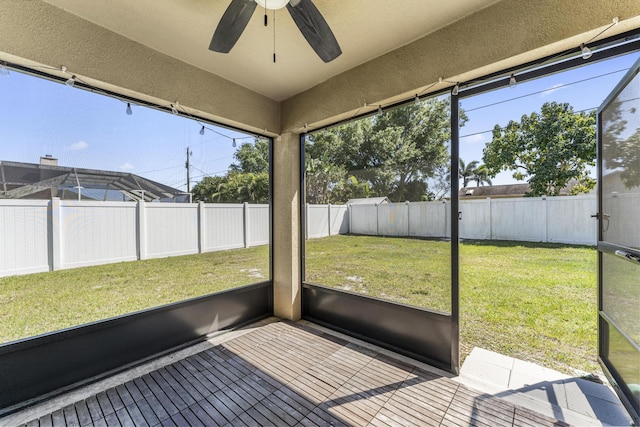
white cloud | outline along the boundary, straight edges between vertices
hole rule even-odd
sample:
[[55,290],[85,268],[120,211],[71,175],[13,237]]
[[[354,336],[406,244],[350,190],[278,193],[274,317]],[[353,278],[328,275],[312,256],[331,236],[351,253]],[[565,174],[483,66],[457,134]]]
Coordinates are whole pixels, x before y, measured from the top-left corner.
[[131,163],[127,162],[118,167],[120,168],[118,169],[125,171],[129,171],[133,169],[134,169],[134,167]]
[[476,144],[485,142],[488,140],[485,133],[479,133],[475,134],[472,134],[468,136],[463,136],[459,138],[465,143],[467,143]]
[[541,97],[546,97],[559,90],[561,90],[565,88],[566,87],[565,84],[561,83],[554,85],[548,89],[547,89],[541,93]]
[[86,149],[89,145],[87,142],[83,141],[79,141],[74,143],[66,147],[68,150],[74,151],[78,151]]

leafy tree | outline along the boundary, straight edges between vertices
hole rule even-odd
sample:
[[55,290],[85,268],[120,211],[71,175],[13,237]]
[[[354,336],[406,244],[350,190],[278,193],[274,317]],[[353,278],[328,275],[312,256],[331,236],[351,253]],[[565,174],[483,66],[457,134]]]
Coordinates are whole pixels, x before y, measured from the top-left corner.
[[[640,127],[634,133],[626,139],[622,139],[621,135],[626,129],[628,122],[625,118],[627,112],[623,110],[621,101],[616,101],[603,111],[602,120],[603,134],[602,136],[604,168],[614,170],[621,170],[620,177],[626,188],[629,189],[640,186]],[[637,113],[637,109],[634,106],[627,111],[632,115]]]
[[571,179],[578,182],[577,190],[585,192],[595,187],[595,182],[589,175],[588,166],[595,166],[596,150],[595,127],[595,111],[576,113],[568,103],[551,102],[543,104],[540,113],[534,112],[529,115],[523,115],[520,122],[511,121],[502,129],[498,124],[494,128],[492,141],[485,147],[483,158],[491,177],[504,170],[514,171],[513,177],[517,180],[528,180],[530,187],[530,196],[550,195],[558,195],[560,191]]
[[230,166],[230,171],[244,173],[257,173],[268,172],[269,164],[269,146],[267,140],[261,138],[255,140],[254,144],[241,144],[234,154],[235,163]]
[[320,158],[315,158],[305,157],[305,179],[307,202],[317,204],[325,204],[333,202],[330,197],[330,193],[336,182],[340,182],[346,173],[343,167],[334,164],[328,161],[325,154]]
[[338,182],[331,192],[330,203],[339,204],[345,204],[348,200],[358,198],[366,198],[371,196],[370,189],[367,183],[359,182],[355,176],[352,175]]
[[220,202],[222,197],[222,193],[227,180],[227,176],[212,176],[210,177],[204,177],[202,181],[195,185],[192,190],[194,201],[202,201],[208,203]]
[[230,165],[228,174],[221,176],[206,177],[193,188],[194,200],[212,203],[269,203],[269,150],[267,141],[259,139],[253,144],[242,144],[234,154],[235,162]]
[[485,183],[491,186],[492,182],[490,178],[490,174],[489,170],[486,165],[482,164],[475,168],[473,180],[476,182],[476,187],[483,186]]
[[621,178],[627,189],[640,186],[640,128],[638,128],[635,133],[625,140],[618,144],[619,152],[619,159],[618,164],[622,167]]
[[269,199],[269,176],[268,172],[252,173],[237,173],[231,172],[227,177],[227,181],[223,187],[221,195],[221,201],[240,203],[244,202],[255,203],[268,203]]
[[469,183],[475,179],[476,175],[477,166],[479,162],[474,160],[467,164],[460,158],[459,161],[459,178],[463,180],[463,187],[467,187]]
[[[320,187],[325,189],[328,199],[332,200],[332,193],[347,188],[374,196],[387,196],[393,201],[419,201],[435,194],[429,190],[428,181],[439,177],[449,162],[448,143],[450,136],[450,100],[433,98],[416,105],[412,103],[377,115],[348,123],[329,130],[311,135],[306,145],[306,156],[321,164],[307,162],[307,184],[320,183],[318,188],[307,187],[307,200],[317,197]],[[316,181],[311,177],[316,171],[323,171],[324,178],[318,177]],[[333,165],[335,174],[328,178],[329,165]],[[461,113],[461,123],[466,122],[466,116]],[[341,177],[336,176],[341,170]]]

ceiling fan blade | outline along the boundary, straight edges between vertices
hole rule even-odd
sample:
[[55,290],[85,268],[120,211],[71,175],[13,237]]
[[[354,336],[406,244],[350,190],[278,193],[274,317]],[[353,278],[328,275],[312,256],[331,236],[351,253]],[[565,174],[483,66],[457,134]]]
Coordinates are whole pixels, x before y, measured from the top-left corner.
[[311,0],[291,0],[286,6],[291,16],[303,35],[310,45],[322,60],[326,63],[331,61],[338,57],[342,52],[335,37],[326,21]]
[[209,50],[222,53],[228,53],[234,46],[246,27],[253,13],[256,8],[257,4],[254,0],[232,0],[222,17],[215,31],[210,44]]

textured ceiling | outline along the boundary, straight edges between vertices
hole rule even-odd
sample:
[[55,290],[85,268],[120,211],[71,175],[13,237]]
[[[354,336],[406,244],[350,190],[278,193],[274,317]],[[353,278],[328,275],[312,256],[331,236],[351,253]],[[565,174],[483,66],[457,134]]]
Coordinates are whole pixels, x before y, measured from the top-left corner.
[[331,27],[343,51],[342,55],[327,65],[319,59],[298,30],[286,9],[275,10],[275,47],[277,62],[273,64],[274,40],[274,11],[269,11],[269,26],[263,26],[264,10],[259,5],[241,37],[229,54],[216,53],[208,50],[212,35],[230,0],[108,0],[100,1],[74,0],[45,0],[53,5],[164,54],[217,75],[277,101],[286,99],[334,76],[411,42],[496,2],[496,0],[313,0],[315,4]]

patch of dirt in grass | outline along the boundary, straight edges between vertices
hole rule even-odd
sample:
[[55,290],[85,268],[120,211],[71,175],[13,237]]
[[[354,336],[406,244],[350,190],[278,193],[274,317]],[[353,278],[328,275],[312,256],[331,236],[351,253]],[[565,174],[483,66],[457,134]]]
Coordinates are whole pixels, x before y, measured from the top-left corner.
[[409,301],[409,298],[399,296],[395,295],[390,295],[383,291],[380,294],[380,298],[396,302],[405,303]]
[[248,270],[248,277],[255,278],[265,278],[265,276],[261,273],[260,269],[253,268]]
[[346,280],[352,283],[336,286],[337,288],[342,290],[361,293],[366,294],[367,292],[367,287],[363,283],[364,278],[357,276],[346,276]]

